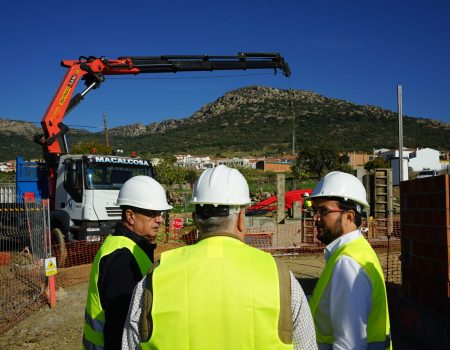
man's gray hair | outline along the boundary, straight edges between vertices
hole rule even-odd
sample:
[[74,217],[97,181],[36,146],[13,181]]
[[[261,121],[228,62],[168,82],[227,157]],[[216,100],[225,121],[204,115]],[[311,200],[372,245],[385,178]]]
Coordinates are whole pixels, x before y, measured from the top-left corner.
[[221,233],[232,233],[239,213],[239,212],[246,207],[242,206],[231,206],[229,209],[229,215],[220,217],[219,216],[213,217],[206,219],[202,219],[196,215],[195,218],[195,222],[200,232],[200,237],[202,234]]

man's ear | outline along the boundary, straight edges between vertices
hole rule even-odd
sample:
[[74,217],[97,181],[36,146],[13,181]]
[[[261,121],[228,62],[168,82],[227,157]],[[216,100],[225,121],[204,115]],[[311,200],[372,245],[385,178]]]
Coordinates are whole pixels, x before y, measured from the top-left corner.
[[245,228],[245,210],[242,209],[239,213],[238,216],[237,224],[237,228],[239,232],[243,232]]
[[355,212],[352,210],[348,210],[350,211],[345,212],[345,225],[351,224],[353,223],[354,225],[355,221]]
[[128,209],[126,209],[125,213],[125,217],[128,224],[133,225],[134,223],[134,214],[132,210]]

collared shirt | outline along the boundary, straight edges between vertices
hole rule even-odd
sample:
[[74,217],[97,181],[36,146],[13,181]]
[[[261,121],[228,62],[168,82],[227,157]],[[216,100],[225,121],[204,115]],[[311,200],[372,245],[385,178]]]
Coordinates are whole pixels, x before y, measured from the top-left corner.
[[[293,335],[294,349],[317,349],[314,325],[307,301],[304,292],[292,273],[291,274],[291,287],[292,301],[291,305],[293,324]],[[140,341],[139,324],[144,304],[144,293],[147,277],[137,284],[132,298],[128,315],[123,332],[122,345],[122,350],[129,350],[140,349]]]
[[[319,349],[367,349],[367,333],[366,333],[368,317],[371,309],[372,297],[372,286],[368,275],[364,269],[352,258],[344,255],[337,260],[333,270],[332,276],[321,298],[315,318],[316,326],[322,334],[334,334],[335,340],[333,346],[322,344],[319,345]],[[355,230],[338,238],[328,245],[326,247],[324,251],[327,263],[334,252],[343,245],[361,236],[360,230]]]

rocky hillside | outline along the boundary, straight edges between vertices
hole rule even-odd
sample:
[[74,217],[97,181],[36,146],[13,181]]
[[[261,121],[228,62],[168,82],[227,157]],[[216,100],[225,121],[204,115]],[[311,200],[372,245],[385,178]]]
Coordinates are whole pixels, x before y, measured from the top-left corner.
[[[194,154],[229,155],[235,153],[276,154],[292,151],[292,135],[295,128],[297,150],[311,143],[321,143],[331,145],[341,150],[370,150],[383,147],[397,147],[397,113],[374,106],[359,105],[343,100],[328,98],[312,92],[300,90],[283,90],[258,86],[250,86],[229,92],[215,101],[205,105],[188,118],[177,120],[172,119],[146,125],[141,123],[112,128],[109,133],[114,147],[149,155],[189,152]],[[450,150],[450,124],[429,119],[404,116],[404,144],[408,147],[431,147],[443,150]],[[39,154],[38,146],[29,141],[40,130],[30,123],[0,120],[2,139],[0,139],[0,159],[4,159],[6,155],[16,154],[34,155]],[[90,133],[79,130],[70,130],[69,137],[73,143],[89,140],[103,140],[103,133]],[[6,140],[12,141],[14,153],[11,152],[11,143],[4,144]]]

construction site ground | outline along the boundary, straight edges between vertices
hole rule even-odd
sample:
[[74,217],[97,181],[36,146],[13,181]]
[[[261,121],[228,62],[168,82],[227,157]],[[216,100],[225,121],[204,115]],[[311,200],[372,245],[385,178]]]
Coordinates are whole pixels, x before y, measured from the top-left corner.
[[[67,288],[60,287],[57,292],[57,307],[52,309],[47,306],[42,307],[36,312],[5,333],[0,338],[0,349],[58,349],[60,348],[68,350],[80,348],[81,344],[84,311],[87,288],[87,282],[84,282]],[[305,292],[310,293],[324,265],[324,259],[320,254],[305,256],[280,257],[285,260],[300,281]],[[396,344],[396,349],[414,349],[414,346],[407,344],[406,340],[397,338]]]

